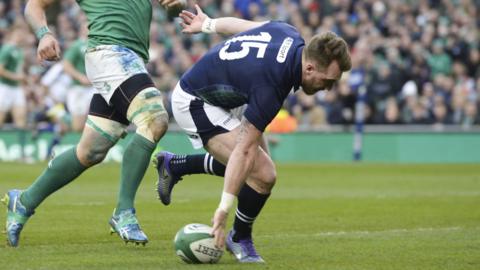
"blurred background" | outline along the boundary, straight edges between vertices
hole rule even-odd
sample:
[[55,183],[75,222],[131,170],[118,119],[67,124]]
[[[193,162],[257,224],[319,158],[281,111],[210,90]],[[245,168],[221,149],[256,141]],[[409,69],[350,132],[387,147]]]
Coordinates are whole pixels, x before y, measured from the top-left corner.
[[[480,0],[392,0],[388,1],[368,0],[223,0],[188,1],[191,8],[197,2],[210,17],[231,16],[254,20],[282,20],[294,25],[307,41],[315,34],[325,31],[333,31],[344,38],[351,48],[353,67],[331,91],[321,92],[314,96],[307,96],[299,92],[290,96],[278,116],[268,128],[273,157],[278,161],[340,161],[363,160],[381,162],[480,162],[479,146],[480,58]],[[36,39],[26,25],[23,14],[26,0],[0,0],[0,106],[0,156],[0,160],[21,160],[32,162],[49,158],[53,148],[73,144],[78,137],[75,133],[82,130],[75,127],[84,115],[71,115],[67,100],[72,87],[81,84],[65,67],[65,61],[75,66],[78,57],[70,57],[59,63],[38,63],[36,59]],[[181,75],[190,67],[213,45],[228,37],[203,34],[191,36],[181,34],[178,21],[167,17],[166,12],[155,2],[154,8],[148,69],[159,89],[165,93],[165,103],[168,108],[170,94]],[[75,0],[61,0],[49,10],[48,18],[50,27],[61,43],[62,51],[66,52],[81,39],[86,20]],[[14,86],[24,94],[25,102],[9,102],[2,85],[12,86],[12,80],[3,72],[11,62],[12,46],[16,46],[23,55],[18,61]],[[185,137],[177,128],[172,117],[171,133],[160,143],[162,148],[183,152],[192,152]],[[120,142],[119,149],[113,149],[111,160],[119,160],[122,151]]]

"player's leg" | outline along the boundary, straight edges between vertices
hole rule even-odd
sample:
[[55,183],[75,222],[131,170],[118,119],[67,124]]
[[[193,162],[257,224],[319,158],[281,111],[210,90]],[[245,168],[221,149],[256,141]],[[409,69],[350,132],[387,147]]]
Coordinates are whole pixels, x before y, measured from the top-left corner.
[[[17,247],[20,233],[25,223],[42,201],[48,197],[48,196],[72,181],[88,168],[102,161],[105,157],[108,151],[118,140],[124,132],[125,125],[119,122],[93,115],[90,115],[85,128],[78,145],[69,149],[52,159],[42,174],[35,180],[33,184],[24,191],[16,190],[12,190],[7,193],[4,200],[8,207],[7,226],[6,230],[9,245]],[[99,105],[108,108],[108,104],[99,96],[92,100],[91,108],[95,108]]]
[[[182,155],[178,155],[165,151],[161,151],[153,161],[158,173],[157,190],[159,199],[166,205],[170,204],[172,191],[177,182],[181,180],[184,175],[193,174],[210,174],[223,177],[225,173],[225,165],[214,158],[208,153],[202,154]],[[192,131],[197,131],[191,115],[191,109],[195,110],[195,108],[190,108],[190,102],[194,97],[186,93],[181,89],[180,84],[177,84],[172,99],[172,108],[175,108],[174,116],[179,119],[180,122],[185,124],[186,129]],[[244,111],[243,106],[228,112],[224,110],[219,110],[220,118],[226,116],[230,124],[228,128],[233,129]],[[199,135],[190,132],[189,136],[195,148],[200,148],[202,145]],[[212,115],[213,119],[219,116]],[[235,119],[231,123],[229,119]]]
[[[252,237],[252,230],[253,224],[269,197],[276,179],[276,172],[274,164],[268,155],[263,149],[259,148],[252,170],[245,184],[238,195],[238,201],[233,229],[229,234],[227,238],[227,249],[234,254],[239,262],[263,262],[263,260],[254,247]],[[209,140],[206,149],[222,162],[228,162],[228,159],[235,146],[239,128],[229,132],[217,135]]]
[[148,166],[152,152],[155,148],[157,143],[165,133],[168,127],[168,116],[163,106],[161,91],[151,86],[144,88],[147,84],[151,85],[151,81],[147,74],[141,74],[132,77],[122,84],[113,96],[111,101],[116,107],[124,106],[128,108],[125,113],[128,120],[136,125],[137,129],[131,140],[125,150],[122,166],[121,184],[119,197],[119,201],[117,205],[117,213],[122,210],[133,208],[133,204],[136,192]]
[[[175,184],[186,174],[195,174],[206,173],[223,176],[225,172],[225,165],[213,158],[210,154],[186,155],[177,155],[167,152],[161,152],[156,157],[155,163],[158,173],[157,190],[159,197],[163,204],[168,205],[170,204],[172,190]],[[186,130],[195,148],[202,148],[202,143],[197,131],[196,124],[191,115],[197,113],[190,110],[203,110],[202,105],[198,106],[194,101],[192,107],[190,103],[197,98],[191,95],[182,90],[180,84],[177,84],[172,96],[172,107],[175,118],[183,124],[179,125]],[[219,115],[212,116],[218,118],[233,117],[230,112],[220,109],[218,111]],[[208,117],[204,115],[204,112],[200,112],[198,121],[202,121],[209,125]],[[233,123],[240,122],[237,120],[231,120],[228,127],[234,128]]]
[[7,113],[6,111],[0,111],[0,128],[2,128],[4,124],[6,119]]
[[61,140],[66,132],[70,131],[70,116],[68,112],[67,112],[63,103],[59,103],[49,108],[46,113],[53,126],[53,136],[50,141],[47,149],[47,153],[45,157],[46,160],[50,159],[53,153],[53,148],[60,144]]
[[[166,151],[159,152],[154,160],[155,167],[158,168],[159,178],[172,178],[172,180],[166,181],[160,181],[157,183],[165,183],[170,182],[175,183],[182,179],[183,175],[198,174],[209,174],[223,177],[225,173],[225,165],[218,161],[211,155],[209,153],[201,154],[192,154],[188,155],[182,154],[176,154]],[[245,108],[242,106],[231,111],[234,118],[241,119]],[[268,147],[266,142],[262,137],[261,147],[268,153]]]
[[[111,223],[114,231],[118,233],[123,240],[138,243],[145,243],[149,241],[138,225],[130,225],[137,227],[128,235],[121,235],[120,224],[115,223],[117,218],[120,220],[122,215],[128,214],[133,217],[135,212],[134,207],[135,195],[147,169],[152,153],[155,148],[157,143],[164,135],[168,127],[168,115],[164,109],[162,96],[160,91],[154,87],[150,77],[146,74],[138,74],[125,81],[116,91],[112,97],[111,102],[116,109],[121,113],[125,115],[128,121],[135,124],[137,128],[135,134],[133,135],[124,152],[124,159],[122,163],[120,187],[117,206]],[[138,237],[135,236],[136,232]]]
[[115,110],[121,116],[128,122],[135,124],[137,128],[124,152],[124,159],[122,163],[119,196],[118,202],[112,218],[110,220],[111,227],[124,240],[139,243],[146,243],[148,239],[139,226],[135,214],[134,203],[135,195],[147,168],[152,153],[158,141],[167,130],[168,118],[164,109],[160,91],[155,88],[153,82],[149,76],[143,61],[136,53],[125,47],[114,45],[103,45],[88,50],[85,56],[85,62],[87,77],[96,89]]
[[[226,166],[221,162],[217,160],[210,154],[208,152],[203,154],[176,154],[166,151],[161,151],[156,157],[154,161],[155,165],[158,169],[159,174],[164,175],[160,177],[172,177],[176,179],[175,183],[182,179],[184,175],[201,174],[207,174],[224,177]],[[260,147],[268,154],[269,152],[267,143],[263,135]]]
[[11,108],[12,104],[12,100],[10,96],[12,92],[8,90],[6,86],[0,83],[0,98],[1,96],[0,100],[0,129],[2,128],[6,120],[7,115],[9,112]]
[[21,157],[25,162],[25,154],[24,150],[26,143],[26,136],[27,114],[27,105],[25,95],[22,89],[18,87],[12,89],[13,99],[11,112],[14,125],[17,131],[18,136],[18,140],[22,151]]
[[67,107],[71,115],[71,127],[72,131],[77,132],[81,132],[85,123],[88,114],[88,110],[91,99],[93,95],[93,89],[89,87],[75,86],[67,93]]
[[12,114],[13,122],[16,128],[20,129],[24,129],[26,128],[27,120],[27,107],[26,100],[25,96],[23,92],[19,87],[18,89],[14,90],[15,92],[14,102],[12,108]]
[[[186,132],[195,149],[204,146],[217,160],[226,165],[235,146],[237,137],[239,130],[240,121],[236,118],[230,112],[220,108],[212,106],[185,92],[184,92],[178,84],[172,95],[172,110],[177,122]],[[234,229],[240,233],[231,234],[230,241],[228,247],[235,255],[240,262],[263,262],[262,258],[256,253],[251,237],[251,227],[256,217],[265,203],[275,182],[276,178],[275,166],[266,152],[259,147],[257,156],[251,173],[239,195],[239,206],[237,210],[236,219],[241,219],[241,223],[238,222]],[[245,200],[252,200],[251,204],[244,204]],[[235,237],[236,243],[231,237]],[[267,147],[263,142],[263,147]]]
[[179,181],[183,179],[183,176],[193,174],[209,174],[223,177],[225,173],[225,165],[218,161],[209,153],[201,154],[196,154],[186,155],[176,154],[166,151],[162,151],[156,155],[153,161],[158,173],[157,190],[159,196],[158,197],[164,205],[169,205],[171,193],[175,184]]
[[[172,190],[178,181],[182,180],[184,175],[201,174],[207,174],[224,177],[226,168],[226,165],[216,159],[209,153],[184,155],[176,154],[166,151],[162,151],[158,153],[153,161],[158,173],[157,190],[159,199],[166,205],[170,204]],[[262,136],[262,141],[260,147],[267,153],[269,153],[267,144],[265,139]]]

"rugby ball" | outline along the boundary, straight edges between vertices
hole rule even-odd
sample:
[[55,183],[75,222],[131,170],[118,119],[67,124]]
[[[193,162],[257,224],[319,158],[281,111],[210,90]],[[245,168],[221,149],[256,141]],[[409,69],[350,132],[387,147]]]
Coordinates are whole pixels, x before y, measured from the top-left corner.
[[214,238],[210,235],[212,228],[208,225],[193,223],[195,224],[189,224],[181,228],[174,237],[174,246],[176,254],[184,261],[188,263],[217,263],[221,258],[223,254],[223,250],[215,247],[214,242]]

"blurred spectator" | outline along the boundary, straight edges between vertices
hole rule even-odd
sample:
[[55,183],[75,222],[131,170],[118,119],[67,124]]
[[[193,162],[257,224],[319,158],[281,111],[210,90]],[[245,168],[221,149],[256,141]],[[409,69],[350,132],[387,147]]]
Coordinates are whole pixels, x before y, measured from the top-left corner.
[[293,115],[301,128],[307,128],[309,127],[318,128],[326,124],[326,116],[325,111],[322,106],[318,106],[316,96],[310,96],[306,95],[303,91],[298,91],[293,98],[289,101],[296,104],[291,105]]
[[[313,97],[293,95],[285,107],[296,118],[300,127],[305,128],[333,124],[353,124],[354,110],[357,89],[362,85],[366,85],[368,100],[367,112],[369,116],[367,122],[373,124],[457,124],[466,127],[479,124],[478,109],[480,101],[480,12],[480,0],[421,0],[417,1],[405,0],[250,0],[197,0],[198,4],[212,17],[233,16],[256,20],[283,20],[295,26],[307,39],[319,32],[331,30],[345,38],[351,48],[354,66],[347,80],[339,82],[332,90]],[[151,1],[155,7],[151,29],[151,60],[148,67],[158,87],[166,93],[166,100],[180,76],[212,46],[225,38],[220,35],[199,34],[192,36],[183,35],[177,22],[170,20],[156,1]],[[59,2],[49,12],[48,20],[52,29],[59,38],[63,51],[78,39],[80,26],[85,19],[75,0],[64,0]],[[4,46],[7,33],[11,32],[16,22],[23,19],[24,0],[1,0],[0,5],[0,47]],[[40,92],[38,84],[27,88],[27,98],[30,126],[34,126],[32,114],[41,110],[47,100],[59,99],[49,87]],[[38,65],[35,60],[35,47],[32,43],[26,53],[26,65]],[[33,75],[35,68],[24,67],[29,76],[39,76],[44,74]],[[189,6],[193,7],[194,1],[189,1]]]
[[400,118],[400,114],[397,101],[394,97],[389,97],[387,100],[385,110],[383,114],[383,118],[381,122],[379,123],[388,124],[401,124],[402,122]]
[[433,79],[436,75],[440,74],[447,75],[450,73],[451,69],[451,59],[449,55],[445,52],[442,44],[441,41],[435,41],[434,40],[432,53],[427,57],[427,61],[429,66],[431,70],[431,76]]
[[289,114],[287,110],[283,109],[281,109],[272,121],[267,127],[266,130],[267,132],[276,133],[289,133],[293,132],[297,130],[297,120]]
[[8,114],[11,113],[15,127],[19,129],[26,129],[27,111],[27,103],[24,88],[28,82],[28,77],[25,72],[26,68],[25,61],[25,47],[28,45],[27,40],[28,35],[22,34],[27,30],[25,23],[18,21],[11,27],[11,31],[7,34],[4,45],[0,48],[0,128],[2,127]]

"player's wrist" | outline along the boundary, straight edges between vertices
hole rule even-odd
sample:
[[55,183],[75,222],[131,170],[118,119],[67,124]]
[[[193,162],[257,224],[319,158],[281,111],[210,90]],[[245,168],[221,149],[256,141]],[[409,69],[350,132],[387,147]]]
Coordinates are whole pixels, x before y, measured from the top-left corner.
[[228,214],[231,209],[232,208],[236,198],[236,196],[230,193],[224,191],[222,194],[221,201],[218,207],[221,210]]
[[217,19],[212,19],[208,17],[203,21],[201,28],[202,32],[207,33],[216,33],[216,27]]
[[53,35],[53,34],[48,27],[49,26],[43,26],[39,28],[39,29],[35,31],[35,35],[38,40],[40,40],[44,37],[49,34],[52,35]]

